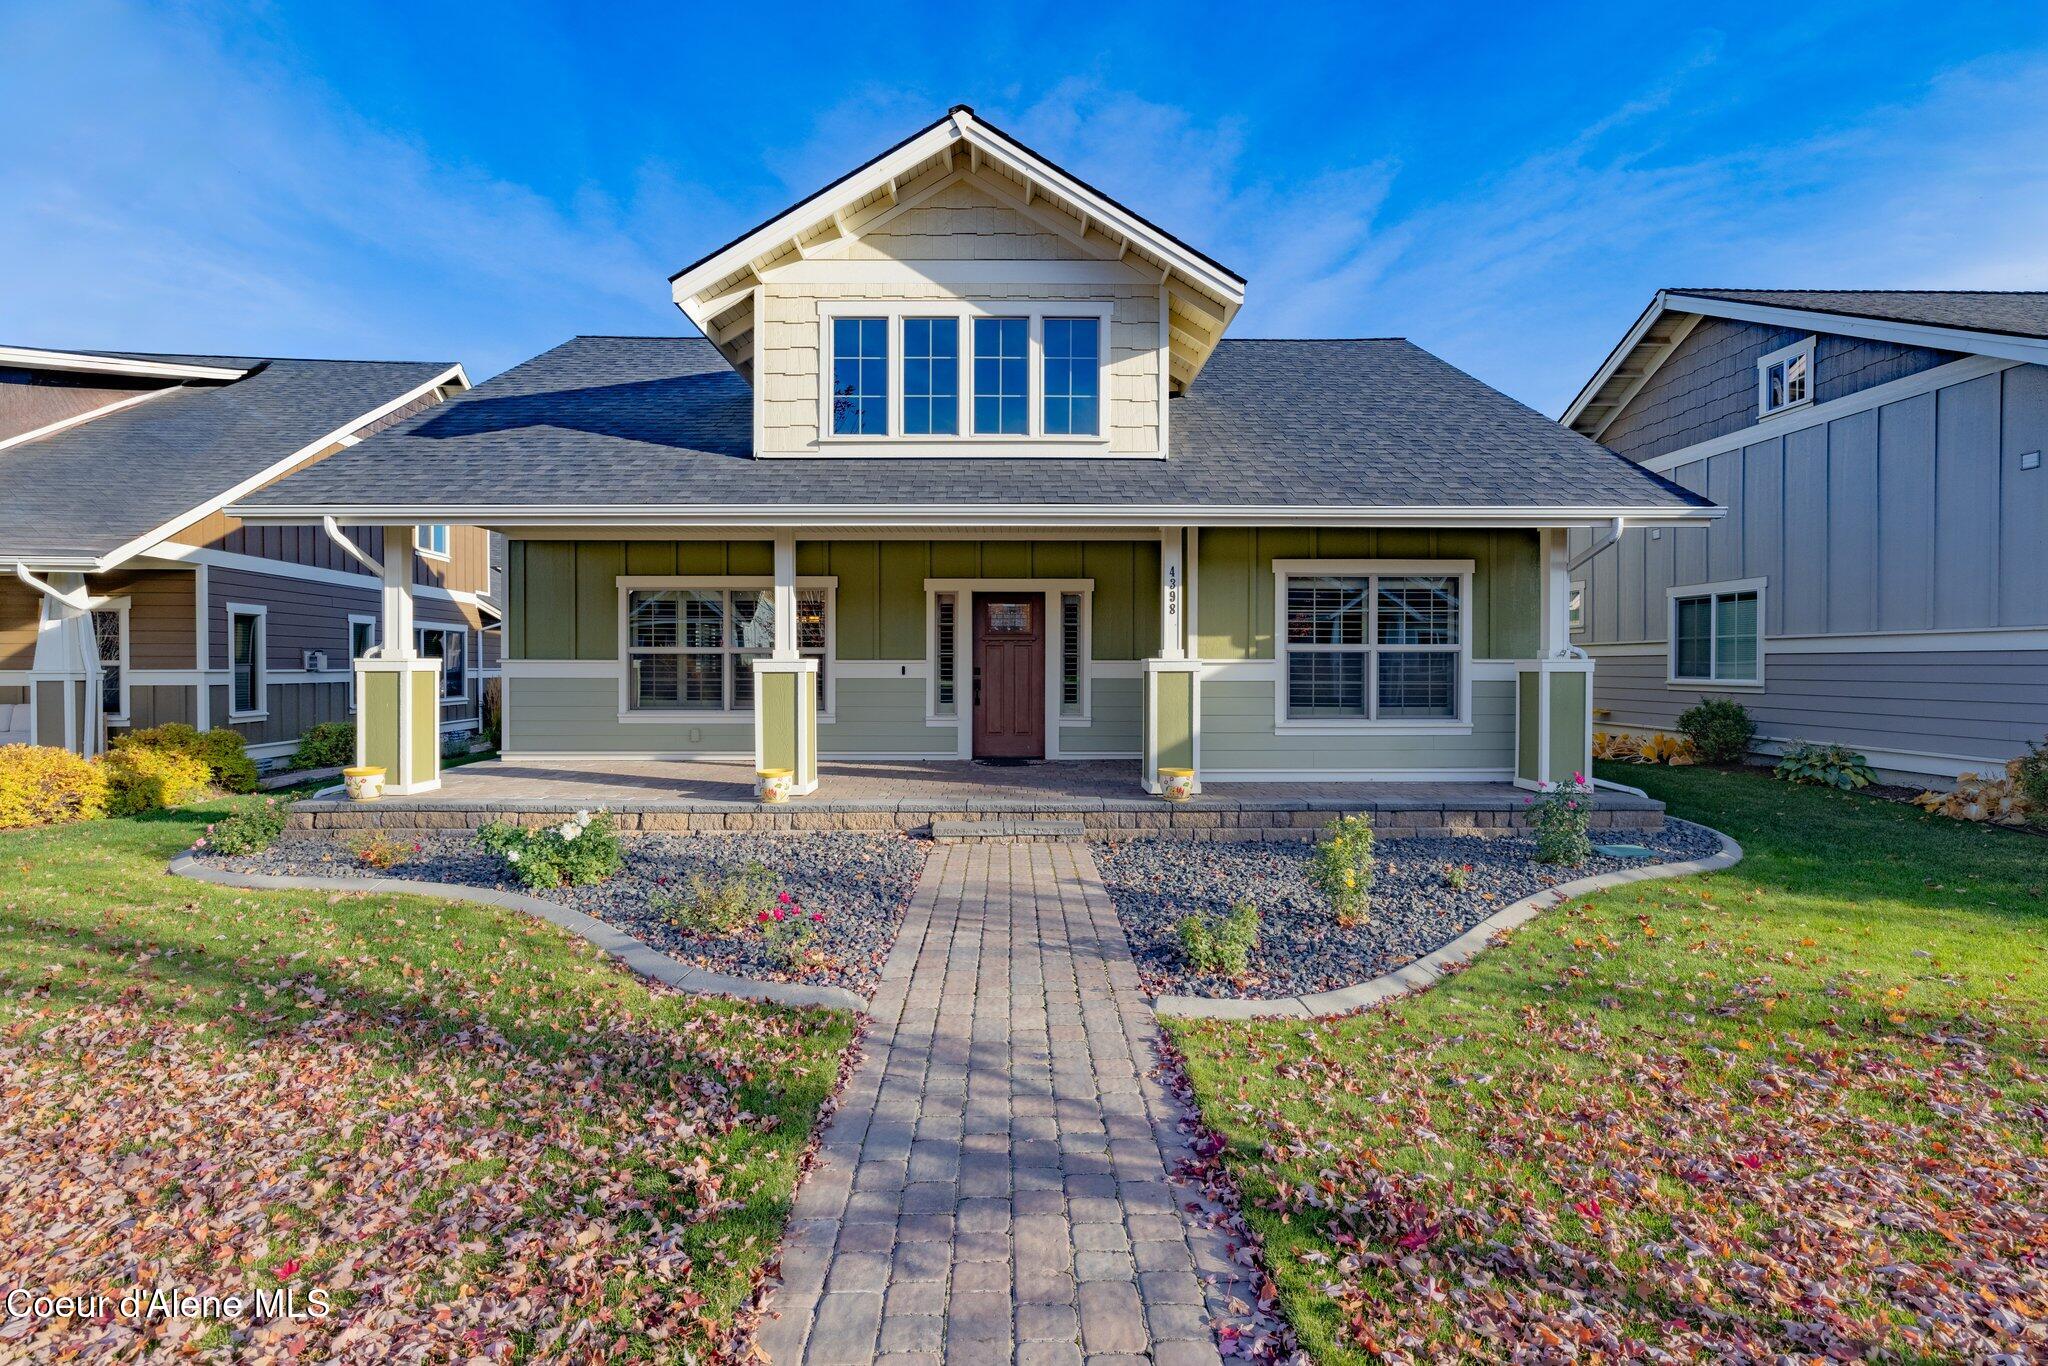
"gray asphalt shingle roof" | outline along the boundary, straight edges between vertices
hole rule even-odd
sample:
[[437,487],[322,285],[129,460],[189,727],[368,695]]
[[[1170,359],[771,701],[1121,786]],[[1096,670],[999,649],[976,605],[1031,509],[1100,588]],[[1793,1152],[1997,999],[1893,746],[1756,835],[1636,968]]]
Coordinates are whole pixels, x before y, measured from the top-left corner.
[[2019,336],[2048,338],[2048,291],[1957,291],[1673,289],[1666,292],[1731,302],[1799,309],[1857,317]]
[[1171,402],[1171,458],[752,459],[750,387],[702,339],[585,337],[568,342],[244,500],[245,507],[391,506],[544,507],[804,504],[854,507],[907,504],[1240,506],[1689,508],[1706,502],[1558,425],[1404,340],[1225,340],[1190,393]]
[[0,452],[0,558],[102,556],[234,486],[448,370],[453,363],[308,360],[97,352],[122,358],[260,368],[240,381],[195,384]]

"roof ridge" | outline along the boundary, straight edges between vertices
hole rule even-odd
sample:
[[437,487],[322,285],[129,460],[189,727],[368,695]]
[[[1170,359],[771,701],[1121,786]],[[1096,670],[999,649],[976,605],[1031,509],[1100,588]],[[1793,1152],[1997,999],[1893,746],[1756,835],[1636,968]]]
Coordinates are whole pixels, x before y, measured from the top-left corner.
[[1678,287],[1667,287],[1664,292],[1680,294],[1744,293],[1793,294],[1897,294],[1953,296],[1972,295],[2048,296],[2048,290],[1988,289],[1839,288]]

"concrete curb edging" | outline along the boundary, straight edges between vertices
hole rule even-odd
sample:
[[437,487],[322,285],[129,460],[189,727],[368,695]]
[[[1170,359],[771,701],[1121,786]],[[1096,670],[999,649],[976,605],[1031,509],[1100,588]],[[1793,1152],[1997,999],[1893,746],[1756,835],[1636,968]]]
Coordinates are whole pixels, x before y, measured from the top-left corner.
[[1724,870],[1741,861],[1744,852],[1734,840],[1716,830],[1672,817],[1667,819],[1713,834],[1721,844],[1718,852],[1698,859],[1651,865],[1594,875],[1544,890],[1505,907],[1444,946],[1389,973],[1364,982],[1322,992],[1267,999],[1210,998],[1187,996],[1158,997],[1153,1008],[1160,1016],[1236,1020],[1280,1018],[1308,1018],[1337,1015],[1427,989],[1476,958],[1496,935],[1516,928],[1564,901],[1599,890],[1641,881],[1668,879]]
[[573,909],[542,899],[508,891],[390,878],[342,878],[230,873],[207,866],[189,849],[172,859],[166,870],[171,874],[218,886],[247,890],[334,891],[414,895],[507,908],[536,916],[593,944],[635,973],[690,994],[732,997],[787,1006],[835,1008],[864,1014],[869,1003],[854,992],[841,988],[764,981],[713,972],[681,961],[628,934]]

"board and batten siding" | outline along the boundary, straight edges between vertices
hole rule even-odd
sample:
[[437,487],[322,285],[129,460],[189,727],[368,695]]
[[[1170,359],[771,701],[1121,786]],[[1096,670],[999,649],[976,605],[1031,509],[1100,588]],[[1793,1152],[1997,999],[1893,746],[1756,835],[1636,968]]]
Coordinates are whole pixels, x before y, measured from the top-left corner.
[[[1757,716],[1765,739],[1841,740],[1887,758],[1880,766],[1943,774],[2010,758],[2048,730],[2048,649],[2036,647],[2048,617],[2048,468],[2023,469],[2023,456],[2048,448],[2048,368],[2027,365],[1969,378],[1676,466],[1666,476],[1728,508],[1728,516],[1706,528],[1632,529],[1574,575],[1585,583],[1584,630],[1573,638],[1597,656],[1596,705],[1606,726],[1667,729],[1703,689],[1667,684],[1669,588],[1752,578],[1764,580],[1764,687],[1733,690]],[[1942,650],[1941,633],[1986,633],[1965,649]],[[1572,533],[1574,555],[1589,543],[1588,532]]]
[[[772,271],[762,288],[756,340],[762,448],[771,453],[818,452],[820,375],[823,353],[819,308],[825,302],[873,300],[879,303],[973,301],[1030,306],[1060,303],[1108,303],[1113,309],[1104,344],[1108,349],[1104,418],[1112,452],[1155,452],[1161,445],[1161,298],[1159,281],[1128,268],[1126,281],[1092,284],[991,283],[957,287],[928,284],[886,285],[776,280]],[[837,258],[848,261],[1075,261],[1101,264],[1100,259],[993,197],[970,176],[963,176],[931,197],[865,232]],[[962,335],[962,379],[971,363],[971,337]]]
[[1816,336],[1814,401],[1827,402],[1960,359],[1959,353],[1722,318],[1702,318],[1601,434],[1602,443],[1638,462],[1743,429],[1756,420],[1757,362],[1762,356],[1811,336]]

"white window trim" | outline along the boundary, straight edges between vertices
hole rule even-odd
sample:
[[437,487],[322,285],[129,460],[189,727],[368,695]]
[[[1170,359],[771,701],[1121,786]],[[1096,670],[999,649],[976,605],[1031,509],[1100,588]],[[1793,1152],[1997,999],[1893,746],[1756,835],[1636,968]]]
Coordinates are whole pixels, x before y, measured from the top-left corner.
[[[1703,692],[1737,691],[1761,692],[1765,687],[1767,578],[1753,578],[1678,586],[1667,589],[1666,651],[1667,667],[1667,687]],[[1676,619],[1679,600],[1753,592],[1757,594],[1757,670],[1755,679],[1727,680],[1681,677],[1676,674],[1677,640]],[[1710,618],[1710,669],[1718,667],[1718,631]]]
[[[1271,567],[1274,586],[1273,646],[1277,675],[1274,694],[1274,720],[1276,733],[1312,735],[1340,735],[1384,733],[1460,735],[1472,733],[1471,691],[1474,653],[1472,603],[1475,562],[1468,560],[1305,560],[1274,560]],[[1292,719],[1287,715],[1288,681],[1286,629],[1287,582],[1292,577],[1320,577],[1325,576],[1416,576],[1453,577],[1459,580],[1458,710],[1453,718],[1345,719]],[[1365,685],[1377,696],[1377,670],[1371,670]],[[1378,649],[1369,639],[1365,648],[1370,655]],[[1370,615],[1366,631],[1373,633]]]
[[1567,615],[1568,635],[1577,636],[1588,634],[1590,622],[1586,609],[1588,605],[1588,581],[1583,579],[1569,581],[1567,604]]
[[1064,597],[1071,595],[1079,595],[1078,688],[1078,710],[1072,714],[1065,713],[1063,696],[1055,696],[1054,705],[1059,710],[1058,723],[1063,726],[1083,727],[1092,725],[1092,682],[1095,671],[1092,665],[1092,590],[1074,590],[1070,589],[1048,598],[1051,653],[1059,657],[1060,668],[1055,673],[1056,691],[1063,691],[1063,622],[1061,613]]
[[[1757,395],[1757,416],[1761,419],[1811,406],[1815,401],[1817,375],[1815,362],[1816,336],[1811,336],[1761,356],[1756,363]],[[1770,369],[1779,364],[1786,364],[1802,355],[1806,361],[1806,390],[1804,398],[1771,407],[1768,403],[1768,376]]]
[[349,691],[348,708],[351,715],[358,710],[358,689],[353,650],[354,638],[354,627],[359,624],[368,624],[371,628],[373,648],[380,643],[381,621],[379,615],[353,613],[346,615],[345,640],[349,649]]
[[[631,670],[628,628],[629,598],[631,591],[684,589],[717,590],[746,589],[773,591],[773,576],[697,576],[617,576],[617,633],[618,721],[629,724],[699,725],[724,723],[754,725],[754,710],[708,709],[639,710],[631,707]],[[793,583],[797,589],[823,589],[826,598],[825,645],[822,655],[805,655],[824,661],[824,695],[818,699],[820,725],[836,722],[836,694],[839,672],[836,645],[837,609],[837,576],[798,576]]]
[[[228,718],[230,722],[250,722],[268,719],[268,695],[269,669],[267,663],[267,606],[229,602],[225,607],[226,627],[228,698]],[[257,702],[257,709],[250,711],[238,710],[235,706],[234,673],[234,623],[237,616],[251,616],[257,619],[252,676],[252,695]]]
[[[848,456],[901,456],[905,455],[1050,456],[1106,453],[1110,442],[1114,302],[1099,300],[834,300],[819,302],[817,426],[819,451]],[[959,434],[903,435],[903,319],[950,317],[959,320]],[[1094,436],[1047,435],[1043,430],[1043,324],[1046,318],[1095,318],[1100,322],[1098,368],[1099,433]],[[887,435],[835,435],[832,431],[833,322],[840,318],[881,318],[886,320],[889,342]],[[973,431],[973,318],[1018,317],[1028,320],[1027,434],[976,435]]]
[[[119,633],[119,656],[116,666],[120,669],[119,713],[106,715],[103,719],[109,724],[128,725],[132,712],[132,688],[133,666],[130,627],[130,598],[124,597],[96,597],[86,600],[90,612],[109,611],[117,613]],[[97,632],[93,631],[93,640],[97,652]]]
[[414,650],[426,658],[421,647],[423,633],[430,631],[460,635],[463,669],[463,692],[459,695],[446,694],[446,667],[441,670],[443,677],[437,692],[443,707],[470,703],[469,682],[472,672],[469,651],[469,629],[466,624],[452,624],[436,622],[414,622]]
[[[413,527],[413,542],[416,553],[423,558],[444,562],[451,561],[453,540],[452,525],[447,523],[416,524]],[[426,526],[442,526],[448,530],[449,549],[445,551],[436,550],[424,543],[421,534]]]

